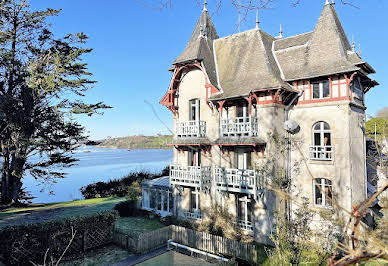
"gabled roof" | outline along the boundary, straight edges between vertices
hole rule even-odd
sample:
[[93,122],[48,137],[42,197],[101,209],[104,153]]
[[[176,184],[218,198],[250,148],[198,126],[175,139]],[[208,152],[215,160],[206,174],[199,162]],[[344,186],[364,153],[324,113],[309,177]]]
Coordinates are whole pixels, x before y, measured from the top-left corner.
[[313,32],[275,41],[275,55],[279,63],[284,76],[285,80],[290,81],[299,79],[310,78],[345,72],[356,71],[360,69],[358,65],[364,63],[361,59],[352,49],[346,36],[333,4],[326,4],[324,7],[319,19]]
[[268,34],[258,29],[254,29],[241,33],[218,39],[214,41],[214,49],[216,61],[219,86],[223,92],[212,97],[214,99],[225,98],[229,98],[248,95],[252,91],[256,90],[282,87],[292,89],[288,83],[282,80],[279,69],[273,56],[272,49],[272,44],[275,39]]
[[204,9],[188,42],[185,49],[172,64],[174,65],[181,64],[189,63],[195,61],[202,61],[208,76],[211,84],[215,85],[217,84],[216,80],[217,80],[214,60],[213,53],[213,40],[218,39],[218,35],[215,28],[208,11]]

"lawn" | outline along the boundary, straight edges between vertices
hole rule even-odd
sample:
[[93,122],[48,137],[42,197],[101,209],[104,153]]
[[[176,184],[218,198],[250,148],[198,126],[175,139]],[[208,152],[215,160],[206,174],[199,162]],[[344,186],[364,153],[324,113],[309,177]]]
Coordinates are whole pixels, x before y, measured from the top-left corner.
[[24,208],[12,208],[0,211],[0,228],[5,226],[48,221],[49,220],[66,218],[98,212],[106,210],[112,210],[118,202],[125,200],[125,198],[99,198],[95,199],[81,200],[65,202],[45,204],[34,205]]
[[164,225],[157,220],[153,219],[149,219],[141,217],[120,217],[116,222],[115,226],[118,231],[125,233],[131,234],[135,234],[152,231],[164,227]]

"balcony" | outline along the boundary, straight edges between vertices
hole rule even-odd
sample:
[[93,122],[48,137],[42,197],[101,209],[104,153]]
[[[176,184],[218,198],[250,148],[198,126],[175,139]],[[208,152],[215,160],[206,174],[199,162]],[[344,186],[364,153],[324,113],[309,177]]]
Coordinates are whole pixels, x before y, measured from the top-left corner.
[[215,185],[218,190],[224,191],[244,193],[251,194],[256,194],[257,190],[262,190],[264,187],[264,180],[261,176],[257,174],[255,170],[243,170],[239,169],[219,168],[215,168],[214,171]]
[[253,137],[257,136],[258,130],[258,122],[257,118],[253,117],[236,117],[238,118],[234,118],[222,119],[221,122],[220,129],[222,138],[223,137]]
[[333,161],[334,159],[334,147],[332,146],[310,146],[309,149],[309,156],[310,160],[321,161]]
[[252,222],[243,220],[238,220],[237,223],[237,227],[238,227],[243,230],[245,231],[252,232],[253,232],[253,226]]
[[170,165],[170,185],[177,185],[193,187],[201,187],[206,184],[210,183],[211,171],[211,167],[203,166],[190,166],[174,165]]
[[194,121],[177,122],[176,125],[176,134],[177,138],[201,138],[206,137],[206,122],[204,121],[200,121],[192,120]]
[[185,219],[196,220],[202,220],[202,218],[203,218],[201,213],[199,212],[201,211],[183,211],[183,215]]

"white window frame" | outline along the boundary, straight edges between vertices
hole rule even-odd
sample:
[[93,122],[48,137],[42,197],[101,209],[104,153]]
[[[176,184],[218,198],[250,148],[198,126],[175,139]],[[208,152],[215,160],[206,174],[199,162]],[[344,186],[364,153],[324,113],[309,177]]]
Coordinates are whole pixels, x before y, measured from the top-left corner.
[[[331,98],[331,95],[330,84],[329,80],[325,81],[316,82],[312,82],[312,99],[315,100],[322,99],[326,99]],[[324,82],[328,82],[329,84],[329,95],[325,97],[323,97],[323,94]],[[314,95],[314,84],[318,84],[319,82],[319,98],[315,98]]]
[[[248,212],[252,211],[248,208],[248,203],[251,203],[251,199],[250,199],[246,196],[241,197],[239,196],[238,195],[238,207],[242,205],[239,202],[244,202],[244,209],[245,217],[238,217],[238,220],[246,222],[253,222],[248,220]],[[253,217],[253,213],[251,213],[251,217]],[[239,210],[237,210],[237,213],[239,213]]]
[[[330,137],[330,142],[332,142],[332,137],[330,124],[324,121],[315,122],[312,128],[312,142],[314,146],[320,146],[322,147],[326,146],[330,146],[333,144],[329,145],[325,145],[324,141],[325,133],[329,133]],[[320,144],[318,145],[315,142],[315,133],[319,133],[320,135]],[[320,124],[320,129],[318,130],[315,129],[316,125],[317,125]],[[327,124],[329,129],[325,129],[324,127],[326,123]]]
[[[200,100],[198,99],[191,99],[193,100],[189,100],[189,121],[200,121]],[[195,119],[192,119],[192,110],[193,106],[195,109]]]
[[[197,188],[194,188],[190,189],[190,212],[194,212],[199,213],[200,211],[200,192]],[[193,206],[192,198],[193,200],[193,195],[195,195],[195,201]]]
[[[332,180],[326,178],[315,178],[317,179],[313,179],[313,194],[314,206],[318,207],[327,208],[333,208],[333,184]],[[316,186],[320,186],[320,189],[322,197],[322,201],[319,205],[319,203],[317,203]],[[331,187],[331,201],[332,202],[328,201],[330,205],[326,205],[327,197],[325,187]],[[320,179],[320,183],[318,183],[318,180]],[[328,181],[327,185],[326,182],[326,181]]]

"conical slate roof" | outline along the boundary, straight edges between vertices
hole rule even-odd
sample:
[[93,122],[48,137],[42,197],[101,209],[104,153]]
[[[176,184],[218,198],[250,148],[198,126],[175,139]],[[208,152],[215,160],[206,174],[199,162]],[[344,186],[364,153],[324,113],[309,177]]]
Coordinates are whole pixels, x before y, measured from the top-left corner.
[[[324,7],[319,19],[313,32],[287,38],[275,41],[275,55],[279,63],[285,79],[289,81],[293,80],[323,76],[337,73],[341,73],[359,70],[358,65],[364,63],[361,59],[352,49],[347,38],[334,7],[334,4],[326,4]],[[290,43],[296,45],[289,45]]]
[[281,88],[292,89],[288,83],[282,80],[278,66],[272,52],[272,44],[275,39],[268,34],[258,29],[254,29],[241,33],[218,39],[214,43],[215,54],[219,81],[219,85],[223,92],[212,98],[228,98],[248,95],[251,91],[256,90],[283,87]]
[[205,8],[202,12],[200,17],[185,49],[172,64],[174,65],[178,64],[182,64],[190,62],[197,60],[203,62],[206,71],[210,81],[210,83],[216,86],[217,80],[214,60],[213,51],[213,40],[218,39],[218,35],[208,12]]

